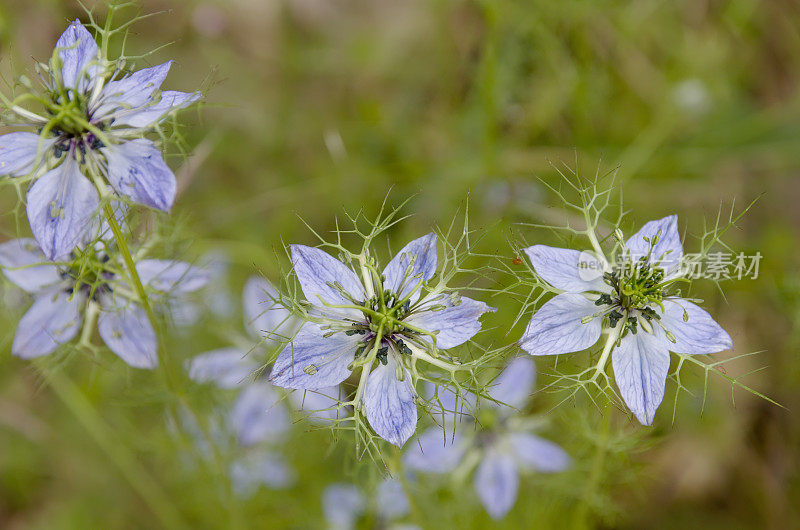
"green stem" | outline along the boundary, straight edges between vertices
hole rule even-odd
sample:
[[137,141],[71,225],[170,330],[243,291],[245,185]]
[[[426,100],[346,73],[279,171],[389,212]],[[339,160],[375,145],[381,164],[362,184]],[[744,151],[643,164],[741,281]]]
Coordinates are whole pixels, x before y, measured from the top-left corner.
[[372,298],[375,294],[374,287],[372,282],[370,278],[370,273],[366,265],[366,259],[363,254],[358,256],[358,260],[366,293],[368,299]]
[[413,352],[414,357],[425,362],[443,369],[447,371],[451,374],[453,374],[459,370],[470,371],[470,367],[466,365],[454,365],[433,357],[415,346],[409,345]]
[[605,265],[608,265],[608,261],[600,245],[596,235],[595,230],[591,221],[589,217],[588,211],[584,211],[584,217],[586,225],[586,235],[593,249],[597,255],[597,257],[603,261]]
[[91,299],[87,304],[87,308],[85,314],[84,323],[79,341],[79,345],[85,347],[89,346],[99,312],[99,305]]
[[596,366],[594,375],[592,379],[596,379],[600,373],[603,373],[605,365],[612,350],[618,339],[622,329],[624,328],[624,321],[627,320],[627,311],[625,317],[622,321],[618,322],[617,326],[611,329],[608,336],[600,358]]

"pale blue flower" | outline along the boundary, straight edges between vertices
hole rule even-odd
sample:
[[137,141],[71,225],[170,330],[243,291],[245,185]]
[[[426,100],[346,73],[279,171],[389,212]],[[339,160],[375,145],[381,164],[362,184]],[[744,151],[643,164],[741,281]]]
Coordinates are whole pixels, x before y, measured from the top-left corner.
[[[294,472],[281,454],[274,450],[275,446],[284,441],[291,427],[291,420],[282,395],[258,372],[261,365],[255,358],[261,348],[253,348],[232,346],[203,353],[193,358],[189,366],[189,375],[195,382],[212,382],[222,389],[237,390],[238,394],[227,416],[226,428],[233,435],[244,454],[234,461],[230,469],[230,476],[236,492],[244,496],[252,495],[262,485],[274,489],[288,486],[294,479]],[[277,291],[266,279],[252,276],[245,284],[242,297],[245,326],[252,338],[260,339],[264,345],[273,347],[278,344],[280,334],[293,332],[297,325],[289,313],[276,302]]]
[[[82,328],[85,312],[98,311],[97,323],[99,334],[109,348],[129,365],[138,368],[153,368],[158,364],[156,335],[144,310],[137,301],[130,298],[131,289],[114,271],[120,269],[105,265],[109,259],[101,252],[95,252],[95,269],[88,273],[68,264],[55,264],[48,262],[34,239],[23,238],[0,243],[0,265],[6,277],[34,297],[34,303],[19,322],[12,345],[12,353],[25,360],[50,354],[60,346],[73,340]],[[136,268],[142,282],[158,304],[203,287],[207,279],[204,272],[179,261],[147,259],[137,262]]]
[[158,90],[170,69],[171,61],[125,75],[105,64],[93,37],[77,19],[63,33],[56,44],[45,95],[47,111],[44,117],[26,111],[19,116],[46,133],[15,132],[0,136],[0,174],[15,177],[30,176],[33,182],[27,193],[27,214],[33,235],[49,260],[61,259],[85,242],[91,222],[99,204],[100,194],[96,184],[86,174],[104,177],[116,194],[132,202],[165,211],[170,209],[177,193],[175,176],[163,160],[160,149],[151,141],[140,137],[173,111],[185,107],[198,99],[200,94]]
[[650,425],[663,398],[670,362],[669,351],[685,354],[709,354],[732,348],[731,338],[705,311],[690,301],[671,294],[671,286],[681,278],[683,250],[677,225],[677,215],[646,223],[638,232],[625,242],[620,262],[612,272],[588,274],[584,262],[586,256],[578,251],[537,245],[525,249],[538,276],[561,292],[544,304],[533,316],[519,344],[531,355],[553,355],[581,351],[593,346],[600,338],[603,331],[609,331],[609,340],[615,342],[611,356],[616,383],[625,402],[641,424]]
[[[189,377],[197,382],[211,382],[224,389],[241,390],[231,412],[229,425],[243,447],[266,441],[276,442],[289,429],[290,421],[287,411],[279,393],[257,373],[261,365],[251,353],[253,348],[232,346],[206,352],[198,355],[191,360],[189,367]],[[262,278],[252,277],[246,283],[243,293],[243,302],[246,326],[252,336],[267,341],[273,332],[293,325],[290,314],[273,300],[276,292],[271,284]]]
[[366,508],[366,502],[363,496],[356,486],[349,484],[340,484],[329,485],[323,492],[323,511],[330,530],[349,530],[355,527],[357,520]]
[[408,497],[400,481],[394,478],[390,477],[380,482],[375,489],[374,495],[368,498],[354,485],[341,483],[333,484],[327,487],[323,493],[323,511],[330,530],[351,530],[356,527],[360,517],[368,511],[375,514],[379,520],[378,526],[387,530],[412,529],[419,529],[416,525],[399,524],[394,521],[408,515],[410,511],[410,505]]
[[349,377],[356,366],[361,366],[362,379],[357,400],[376,435],[400,447],[415,431],[417,419],[415,381],[409,366],[419,360],[435,362],[440,350],[456,347],[471,339],[481,328],[479,317],[492,308],[481,302],[447,291],[429,290],[427,284],[437,271],[437,236],[432,233],[408,243],[379,274],[363,269],[360,276],[343,263],[322,250],[301,245],[291,246],[293,268],[309,305],[308,319],[292,342],[284,348],[274,364],[271,379],[275,385],[293,389],[316,390],[337,385]]
[[486,400],[479,409],[474,395],[467,394],[459,399],[450,391],[441,392],[434,400],[440,404],[445,418],[456,415],[458,420],[470,423],[474,419],[461,408],[455,409],[464,399],[473,408],[478,419],[477,429],[465,425],[451,433],[439,427],[432,427],[420,434],[417,443],[411,443],[403,456],[406,469],[426,473],[447,474],[462,466],[465,473],[477,464],[474,479],[474,488],[483,506],[492,518],[501,520],[516,503],[520,472],[533,471],[548,473],[562,471],[570,466],[570,458],[558,445],[530,433],[524,419],[512,415],[513,411],[510,407],[521,408],[526,405],[535,382],[535,364],[529,358],[517,358],[507,366],[494,382],[489,391],[490,396],[501,404]]
[[245,497],[251,496],[262,486],[274,489],[288,487],[294,480],[295,474],[285,457],[275,448],[285,441],[291,428],[291,421],[282,396],[272,385],[254,375],[258,367],[256,362],[244,356],[241,350],[231,348],[217,350],[196,356],[190,364],[190,377],[197,382],[212,382],[224,389],[236,389],[238,393],[231,407],[224,412],[224,420],[220,421],[215,438],[225,440],[230,436],[235,440],[235,447],[223,445],[236,455],[229,468],[230,478],[237,493]]
[[255,494],[260,487],[265,487],[269,489],[281,489],[291,486],[296,479],[295,473],[286,461],[285,457],[280,453],[264,450],[251,451],[231,464],[229,471],[234,490],[239,495],[245,498],[250,497]]
[[[235,431],[241,424],[232,427],[230,410],[216,409],[205,415],[202,428],[196,415],[185,408],[179,409],[177,417],[168,419],[168,426],[174,434],[186,433],[197,451],[193,454],[185,453],[185,466],[195,466],[198,459],[216,467],[219,456],[226,462],[227,476],[231,482],[235,493],[243,498],[252,497],[262,486],[271,489],[281,489],[289,486],[296,480],[296,474],[283,455],[276,449],[276,445],[283,441],[290,426],[286,412],[280,402],[280,396],[266,385],[260,385],[244,401],[240,400],[236,404],[247,402],[247,407],[251,412],[247,414],[256,425],[254,430],[262,432],[260,439],[248,445],[242,445],[242,440]],[[240,416],[239,421],[245,417]]]
[[295,481],[295,473],[283,454],[278,451],[278,446],[285,442],[291,427],[291,421],[282,396],[275,388],[263,381],[248,383],[240,392],[228,416],[227,427],[234,435],[242,454],[236,457],[230,467],[229,472],[235,491],[242,496],[251,496],[262,486],[272,489],[281,489],[289,486]]

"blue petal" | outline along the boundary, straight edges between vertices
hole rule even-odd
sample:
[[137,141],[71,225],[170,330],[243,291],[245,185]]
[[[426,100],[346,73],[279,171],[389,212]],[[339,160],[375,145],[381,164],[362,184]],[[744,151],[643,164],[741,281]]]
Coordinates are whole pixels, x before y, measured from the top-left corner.
[[417,415],[417,408],[415,400],[415,393],[411,383],[411,377],[406,369],[402,367],[404,378],[401,382],[396,376],[397,364],[392,355],[389,355],[387,365],[378,364],[369,375],[363,399],[366,417],[375,433],[385,440],[401,448],[406,441],[416,431]]
[[[437,264],[437,237],[435,233],[430,233],[407,244],[390,262],[383,271],[385,279],[383,287],[398,295],[398,298],[403,298],[415,289],[420,282],[430,280],[436,272]],[[418,299],[420,294],[418,290],[411,298],[412,303]],[[414,263],[408,275],[406,273],[413,257]]]
[[354,359],[356,348],[362,337],[358,335],[350,337],[341,332],[329,337],[322,337],[326,332],[315,324],[309,322],[304,325],[290,344],[286,346],[275,361],[270,378],[274,385],[286,388],[315,390],[337,385],[347,378],[351,372],[347,367]]
[[70,341],[77,335],[82,323],[82,310],[85,299],[77,295],[74,296],[64,292],[51,292],[43,294],[35,300],[33,304],[19,322],[12,346],[12,352],[15,356],[25,359],[30,359],[52,353],[60,345]]
[[[502,403],[520,409],[524,407],[528,400],[533,390],[536,378],[536,367],[534,361],[527,357],[519,357],[510,362],[495,380],[489,392],[492,397]],[[494,405],[494,402],[488,402]]]
[[595,318],[584,324],[581,320],[594,314],[600,310],[596,305],[581,294],[569,293],[563,293],[556,296],[544,304],[533,316],[527,328],[520,341],[520,346],[531,355],[553,355],[581,351],[595,344],[600,337],[602,330],[602,319]]
[[103,300],[104,309],[98,319],[98,330],[101,337],[110,350],[118,356],[131,367],[145,369],[151,369],[156,367],[158,363],[157,352],[157,338],[150,322],[145,312],[138,304],[117,299],[107,298]]
[[93,117],[100,118],[119,108],[130,109],[137,109],[149,102],[154,92],[161,86],[169,71],[172,61],[168,61],[159,65],[139,70],[121,79],[110,82],[103,87],[101,95],[101,104],[93,113]]
[[238,459],[231,464],[230,472],[233,488],[237,495],[244,497],[248,497],[254,494],[262,485],[268,488],[275,489],[285,488],[294,481],[294,473],[282,455],[275,453],[261,450],[256,452],[250,453],[243,457]]
[[140,260],[136,265],[137,272],[143,284],[163,293],[182,294],[193,292],[205,286],[209,279],[208,273],[202,269],[190,265],[182,261],[157,259]]
[[350,529],[354,526],[361,513],[366,509],[366,503],[364,497],[354,485],[337,483],[327,487],[323,494],[323,511],[328,522],[330,528],[338,530]]
[[[358,301],[366,300],[366,296],[363,286],[354,272],[343,263],[322,250],[302,245],[291,245],[291,254],[295,272],[307,301],[315,306],[324,307],[325,303],[332,305],[352,305],[353,303],[342,296],[338,290],[331,285],[338,283],[352,298]],[[356,310],[346,309],[344,310],[330,310],[335,313],[339,313],[357,318],[362,314]]]
[[230,417],[231,427],[236,434],[241,446],[250,446],[263,441],[277,441],[290,429],[290,421],[287,410],[281,402],[281,398],[274,388],[262,382],[249,384],[240,394],[235,403]]
[[430,427],[418,436],[417,443],[412,442],[405,452],[404,463],[408,469],[424,472],[444,474],[453,471],[462,461],[467,446],[466,441],[460,431],[456,431],[453,435],[446,433],[439,427]]
[[568,292],[577,293],[589,291],[608,291],[609,287],[603,280],[603,268],[601,262],[586,252],[540,245],[535,245],[525,249],[537,275],[555,288]]
[[243,289],[243,307],[246,327],[251,330],[258,336],[270,339],[271,344],[277,344],[281,338],[290,336],[297,326],[296,319],[279,303],[280,295],[272,284],[264,278],[257,276],[249,277]]
[[[437,348],[444,349],[455,347],[469,340],[481,329],[480,316],[485,313],[496,311],[484,303],[462,296],[458,305],[454,304],[450,296],[446,295],[440,295],[423,303],[420,311],[414,312],[405,320],[410,324],[430,332],[436,333],[436,340]],[[444,309],[433,311],[429,309],[437,306],[444,306]]]
[[135,139],[116,145],[108,146],[101,149],[108,163],[107,175],[110,183],[117,192],[134,202],[140,204],[164,211],[168,211],[172,206],[175,198],[177,185],[175,176],[170,168],[164,162],[161,152],[151,141],[144,139]]
[[612,361],[615,378],[622,397],[629,408],[643,425],[652,425],[656,411],[663,399],[666,380],[670,364],[667,339],[660,327],[654,325],[654,334],[648,333],[640,329],[636,335],[630,333],[621,340],[620,344],[612,353]]
[[547,473],[563,471],[571,466],[571,460],[567,453],[557,444],[530,434],[521,432],[508,434],[508,441],[520,467],[524,469]]
[[62,281],[56,266],[51,264],[47,264],[45,257],[35,240],[28,238],[21,238],[8,241],[0,244],[0,266],[8,279],[29,293],[37,293]]
[[53,260],[64,257],[84,241],[99,203],[98,193],[92,183],[82,174],[76,161],[68,156],[66,161],[37,179],[27,194],[27,216],[34,236],[47,258]]
[[57,42],[55,48],[61,61],[61,79],[64,87],[75,89],[83,93],[87,84],[87,75],[90,79],[96,70],[91,64],[98,56],[98,47],[93,37],[77,19],[68,26]]
[[115,119],[115,123],[127,125],[138,128],[146,128],[160,121],[170,113],[186,107],[200,99],[201,95],[199,92],[162,91],[160,95],[160,99],[154,103],[135,109],[114,112]]
[[193,381],[202,383],[207,382],[213,382],[220,387],[228,389],[239,387],[248,382],[259,364],[248,357],[246,351],[231,347],[211,351],[198,355],[191,360],[189,370],[189,376]]
[[669,350],[677,353],[692,354],[706,354],[715,353],[732,348],[732,341],[728,333],[718,325],[707,312],[689,301],[678,299],[664,301],[664,311],[661,322],[674,337],[676,342],[668,344]]
[[393,478],[387,478],[378,484],[375,494],[375,501],[378,514],[385,520],[391,520],[404,517],[410,512],[410,505],[408,497],[400,481]]
[[46,139],[32,133],[24,132],[16,132],[0,136],[0,175],[22,176],[30,173],[34,168],[35,163],[54,143],[55,139]]
[[519,477],[513,457],[507,454],[503,454],[490,448],[486,453],[474,477],[474,487],[480,499],[486,510],[493,519],[502,519],[513,506],[517,498]]
[[661,219],[648,222],[635,234],[626,241],[626,246],[634,260],[647,255],[650,249],[650,243],[644,240],[647,238],[651,241],[660,232],[660,237],[651,254],[650,262],[656,264],[660,262],[660,266],[666,271],[668,277],[680,270],[680,263],[683,256],[683,250],[678,227],[676,215],[671,215]]

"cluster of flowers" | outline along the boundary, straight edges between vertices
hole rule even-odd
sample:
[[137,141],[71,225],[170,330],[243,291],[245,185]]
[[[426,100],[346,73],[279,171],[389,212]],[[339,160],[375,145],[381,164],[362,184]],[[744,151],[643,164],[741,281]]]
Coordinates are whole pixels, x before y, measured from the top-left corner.
[[[229,469],[238,492],[251,492],[259,485],[281,487],[291,483],[293,472],[275,448],[291,426],[281,387],[289,391],[294,408],[306,410],[313,421],[339,425],[348,422],[376,448],[375,436],[401,448],[417,432],[418,408],[443,419],[442,425],[426,429],[405,452],[406,479],[413,484],[413,473],[475,472],[474,487],[489,515],[502,518],[515,503],[520,471],[556,472],[568,468],[570,459],[560,447],[531,433],[525,412],[537,372],[531,357],[515,357],[485,390],[477,387],[479,362],[463,362],[457,352],[481,330],[481,317],[495,309],[454,289],[439,259],[439,237],[433,232],[408,243],[382,268],[367,245],[356,255],[338,246],[340,260],[319,248],[291,245],[291,262],[304,299],[287,301],[268,281],[254,277],[244,288],[245,323],[257,347],[234,346],[198,355],[188,365],[190,378],[240,392],[219,426],[245,450]],[[20,321],[12,347],[13,355],[28,359],[51,353],[80,336],[80,346],[88,346],[96,322],[99,335],[111,351],[135,368],[154,368],[158,363],[158,346],[151,305],[174,311],[182,298],[207,284],[209,273],[178,260],[144,259],[149,245],[132,248],[125,217],[131,204],[168,212],[176,196],[176,181],[156,144],[144,137],[171,113],[197,100],[200,94],[159,90],[171,63],[126,73],[121,63],[109,61],[85,27],[75,20],[61,36],[42,80],[43,93],[32,98],[44,107],[42,115],[8,101],[6,106],[22,124],[37,128],[38,132],[14,132],[0,137],[0,173],[27,185],[27,215],[33,236],[0,244],[0,266],[8,279],[34,296],[34,303]],[[731,347],[731,338],[702,308],[680,295],[680,259],[683,253],[675,215],[648,223],[627,241],[617,232],[612,262],[597,245],[590,257],[598,265],[586,268],[586,252],[535,245],[525,250],[537,279],[555,295],[534,313],[518,345],[533,357],[585,351],[604,340],[594,375],[604,374],[609,355],[621,398],[640,423],[650,425],[663,398],[671,352],[685,354],[718,352]],[[358,490],[340,485],[325,494],[330,524],[349,526],[366,506]],[[379,489],[394,501],[378,502],[378,514],[387,521],[405,516],[407,508],[399,481],[385,481]]]
[[155,143],[143,137],[173,112],[198,100],[201,94],[159,90],[171,66],[170,62],[126,74],[121,61],[109,61],[88,30],[76,19],[59,38],[48,65],[42,65],[41,93],[32,92],[25,95],[42,108],[38,112],[7,101],[5,106],[14,117],[13,124],[38,130],[14,132],[0,136],[0,172],[27,186],[26,209],[33,239],[23,238],[0,244],[0,263],[7,278],[36,297],[32,306],[21,320],[13,341],[12,354],[27,359],[46,355],[76,338],[82,327],[81,344],[88,345],[95,323],[105,344],[126,363],[136,368],[153,368],[158,364],[157,339],[149,313],[150,298],[164,308],[175,308],[175,299],[201,288],[207,282],[207,274],[185,263],[168,259],[143,259],[146,245],[132,253],[125,218],[129,205],[139,205],[164,211],[170,210],[176,194],[176,179]]

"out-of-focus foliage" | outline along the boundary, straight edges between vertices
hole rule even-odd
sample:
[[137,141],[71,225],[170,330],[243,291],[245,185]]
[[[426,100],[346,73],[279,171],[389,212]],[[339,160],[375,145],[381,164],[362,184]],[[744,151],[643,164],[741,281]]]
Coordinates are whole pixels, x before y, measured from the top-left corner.
[[[702,377],[684,384],[696,390],[696,399],[681,396],[673,423],[669,390],[653,429],[645,429],[615,410],[607,424],[590,402],[567,403],[550,412],[558,397],[539,392],[530,410],[552,414],[545,434],[570,452],[576,466],[564,474],[524,476],[517,505],[505,519],[494,524],[480,508],[469,484],[413,483],[410,520],[427,528],[504,528],[608,525],[635,528],[788,528],[798,525],[800,423],[791,412],[800,408],[800,184],[800,7],[789,1],[558,2],[243,0],[144,1],[142,12],[164,12],[134,26],[127,50],[133,55],[174,40],[148,60],[150,64],[176,58],[168,86],[207,88],[207,105],[182,120],[188,159],[174,151],[180,192],[173,215],[176,257],[193,259],[213,249],[229,255],[234,308],[246,277],[258,272],[276,281],[285,261],[283,242],[316,244],[300,217],[320,232],[332,230],[342,208],[374,215],[391,187],[396,202],[414,194],[405,211],[414,215],[390,233],[394,246],[425,233],[435,223],[447,225],[468,197],[472,228],[491,230],[482,240],[483,252],[504,255],[513,268],[508,232],[520,233],[531,243],[560,244],[552,232],[519,227],[515,222],[561,223],[564,213],[536,178],[555,181],[555,166],[566,164],[590,175],[617,166],[635,224],[677,212],[688,250],[721,203],[758,201],[728,239],[735,249],[764,255],[759,279],[724,283],[724,297],[709,284],[700,288],[707,308],[734,338],[734,353],[765,351],[725,366],[733,377],[767,366],[746,380],[788,408],[784,410],[738,390],[712,378],[703,409]],[[381,478],[372,462],[354,463],[350,446],[300,420],[283,450],[297,473],[292,487],[237,498],[219,462],[198,459],[193,441],[175,434],[164,417],[176,398],[158,373],[133,371],[103,356],[74,363],[69,353],[47,361],[47,370],[9,355],[14,328],[28,301],[3,283],[0,330],[0,528],[321,528],[323,489],[331,483],[354,481],[367,493]],[[0,69],[6,82],[31,68],[32,58],[45,59],[68,20],[85,15],[76,1],[6,0],[0,6]],[[166,343],[175,367],[202,351],[229,345],[229,329],[241,329],[241,314],[208,317]],[[508,331],[518,308],[514,300],[485,297],[500,311],[488,318],[486,339],[506,344],[520,336],[521,325]],[[210,387],[182,382],[178,398],[208,413],[228,396]],[[17,197],[0,195],[0,228],[4,240],[26,233],[12,214]]]

